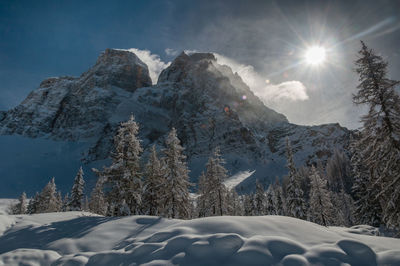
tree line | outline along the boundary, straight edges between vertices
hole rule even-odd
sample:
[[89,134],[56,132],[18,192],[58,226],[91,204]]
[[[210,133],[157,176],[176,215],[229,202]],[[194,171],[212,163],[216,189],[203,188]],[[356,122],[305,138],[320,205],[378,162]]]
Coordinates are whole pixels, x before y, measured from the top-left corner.
[[[83,210],[107,216],[154,215],[170,218],[188,219],[192,218],[225,215],[285,215],[308,220],[325,225],[347,225],[353,222],[348,213],[344,213],[340,220],[334,218],[334,214],[341,213],[345,210],[343,200],[348,200],[348,209],[352,208],[352,200],[344,191],[344,184],[348,174],[345,170],[349,161],[345,155],[337,151],[327,165],[332,191],[328,191],[327,183],[315,167],[297,169],[294,163],[293,154],[289,139],[286,144],[289,175],[283,179],[283,186],[278,179],[265,190],[263,185],[257,181],[255,193],[239,195],[235,189],[228,189],[223,182],[229,177],[219,147],[215,148],[199,178],[197,194],[190,194],[190,188],[195,185],[189,182],[189,171],[185,159],[184,150],[179,141],[176,130],[173,128],[166,138],[160,157],[154,144],[149,150],[146,164],[141,163],[143,150],[138,137],[139,127],[132,115],[129,120],[121,124],[114,139],[114,150],[111,155],[111,165],[100,170],[93,169],[99,178],[88,199],[84,194],[84,174],[81,167],[77,173],[70,193],[62,199],[61,193],[57,191],[54,178],[27,204],[25,192],[21,195],[19,203],[13,207],[13,213],[17,214]],[[333,209],[332,199],[336,199],[335,206],[341,207]],[[342,194],[334,194],[335,189]],[[341,170],[342,176],[336,177]]]

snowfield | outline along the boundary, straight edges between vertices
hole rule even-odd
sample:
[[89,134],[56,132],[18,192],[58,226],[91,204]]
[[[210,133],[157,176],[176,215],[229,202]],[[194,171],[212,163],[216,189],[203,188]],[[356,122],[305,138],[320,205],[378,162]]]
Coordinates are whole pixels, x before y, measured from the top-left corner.
[[350,229],[335,227],[328,228],[293,218],[278,216],[228,217],[213,217],[190,220],[175,220],[149,216],[111,217],[104,217],[84,212],[67,212],[29,215],[0,215],[0,228],[6,228],[0,231],[0,265],[209,265],[380,265],[400,265],[400,239],[363,235],[370,232],[367,226]]

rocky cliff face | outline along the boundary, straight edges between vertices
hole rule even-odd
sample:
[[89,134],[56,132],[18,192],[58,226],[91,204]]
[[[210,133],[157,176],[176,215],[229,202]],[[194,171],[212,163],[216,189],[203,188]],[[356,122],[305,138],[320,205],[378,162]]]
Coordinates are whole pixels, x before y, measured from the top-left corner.
[[0,115],[0,133],[4,135],[17,134],[33,137],[46,137],[64,140],[78,140],[84,138],[97,138],[107,124],[107,120],[121,101],[132,94],[138,88],[152,85],[147,66],[134,54],[124,51],[108,49],[99,56],[95,65],[78,78],[70,77],[61,77],[45,79],[36,90],[32,91],[24,101],[15,108]]
[[203,168],[207,158],[216,146],[220,146],[231,174],[244,170],[257,170],[253,175],[241,184],[249,187],[256,177],[267,182],[285,173],[284,142],[286,137],[290,138],[294,147],[297,164],[310,163],[318,159],[326,160],[335,148],[346,149],[350,132],[337,124],[308,127],[289,124],[285,116],[268,108],[252,92],[239,76],[228,67],[218,64],[213,54],[203,53],[188,55],[183,53],[176,58],[173,63],[160,74],[157,84],[152,86],[147,66],[133,53],[128,51],[107,49],[98,59],[94,66],[78,78],[69,77],[51,78],[44,81],[19,106],[6,112],[0,112],[0,134],[5,135],[17,134],[33,138],[41,137],[57,140],[75,141],[90,143],[91,148],[86,151],[84,158],[87,162],[106,158],[112,148],[111,141],[119,122],[126,120],[132,112],[141,126],[140,136],[145,147],[153,143],[160,145],[168,131],[173,127],[177,128],[178,135],[186,149],[194,181]]

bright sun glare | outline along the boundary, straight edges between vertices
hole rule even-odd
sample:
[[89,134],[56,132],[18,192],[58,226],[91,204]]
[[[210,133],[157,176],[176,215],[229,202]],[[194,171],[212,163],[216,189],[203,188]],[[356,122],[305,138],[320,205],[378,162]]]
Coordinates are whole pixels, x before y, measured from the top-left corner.
[[318,46],[313,46],[308,49],[305,55],[306,62],[309,64],[313,65],[317,65],[321,64],[325,60],[326,54],[325,48]]

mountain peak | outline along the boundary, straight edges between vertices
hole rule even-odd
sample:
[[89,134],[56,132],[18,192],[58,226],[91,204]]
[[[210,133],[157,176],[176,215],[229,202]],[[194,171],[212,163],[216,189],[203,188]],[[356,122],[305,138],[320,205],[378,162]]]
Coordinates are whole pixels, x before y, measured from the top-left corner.
[[97,60],[96,65],[98,64],[113,65],[124,65],[128,64],[135,65],[139,65],[143,67],[143,68],[147,68],[147,65],[142,61],[138,58],[136,54],[128,50],[107,48],[106,50],[101,53]]
[[158,79],[158,83],[167,82],[179,82],[185,78],[190,70],[195,67],[201,65],[202,65],[204,70],[212,61],[216,61],[214,54],[210,53],[194,53],[189,55],[184,52],[182,52],[171,64],[170,66],[162,71]]
[[138,58],[136,54],[127,50],[111,49],[107,49],[100,54],[95,65],[86,72],[82,74],[81,78],[85,79],[89,83],[99,87],[103,87],[109,85],[119,87],[131,92],[135,91],[137,88],[151,86],[152,82],[150,77],[148,68],[146,64]]

